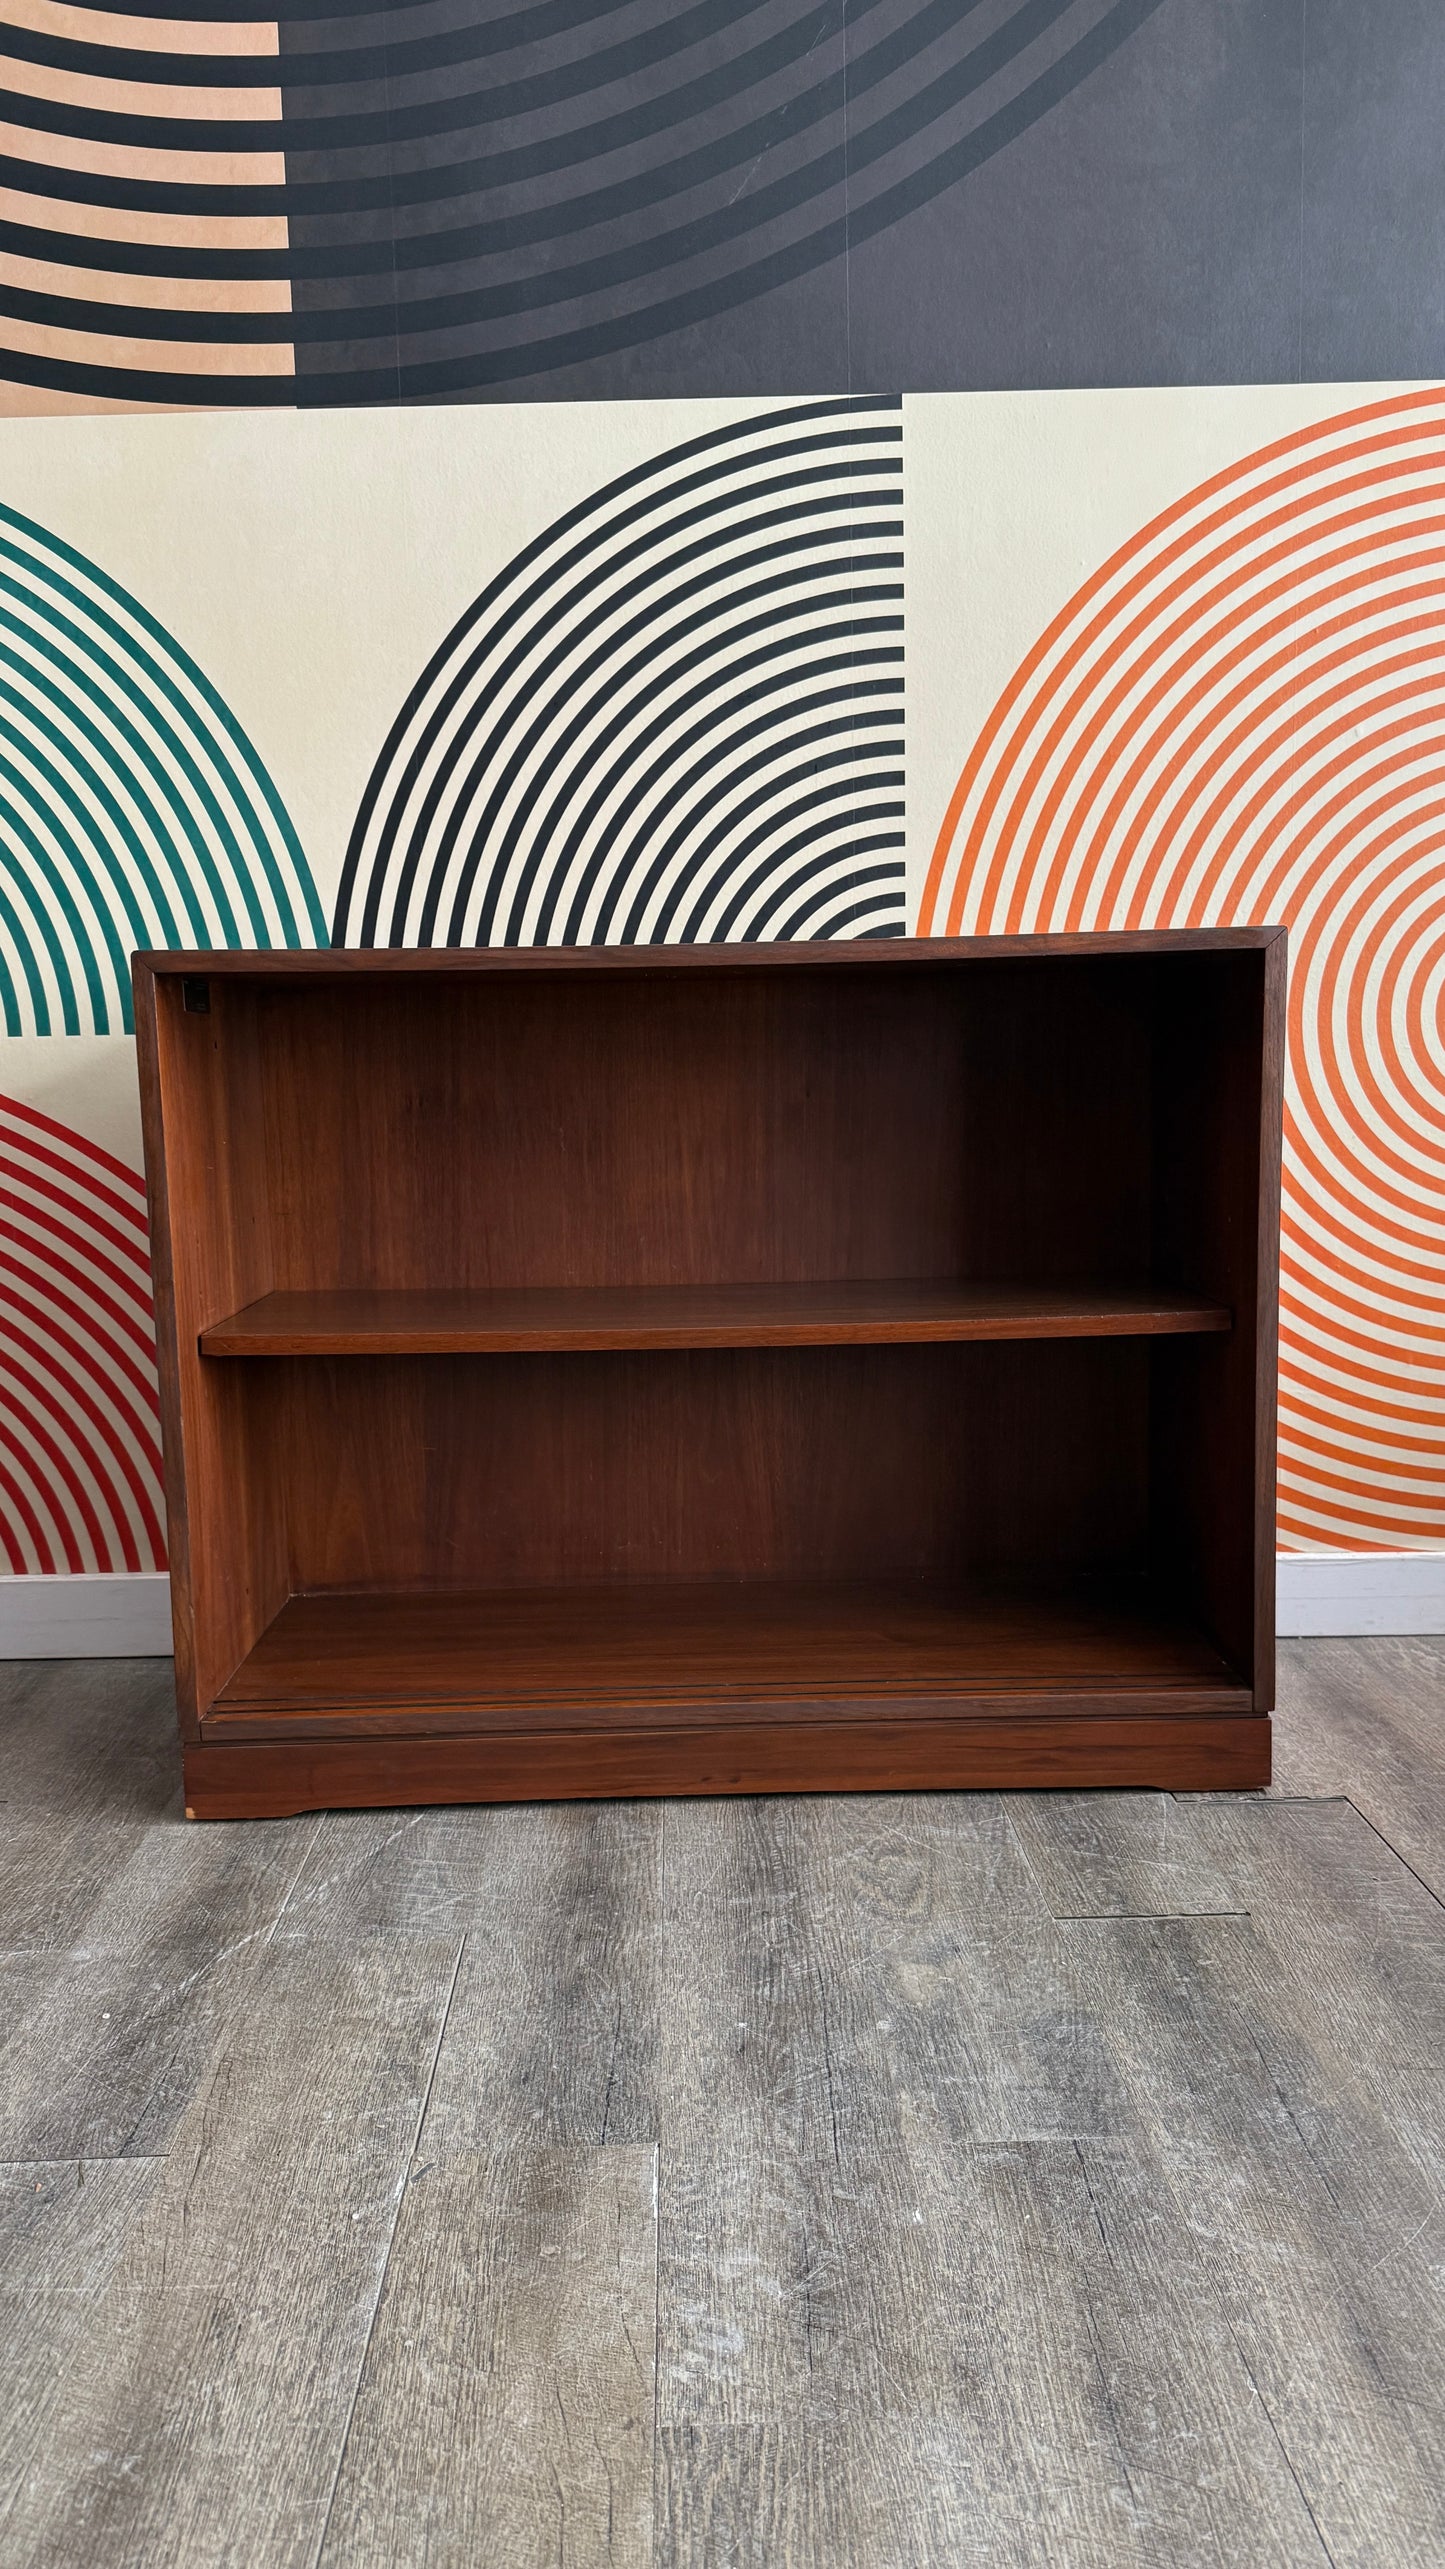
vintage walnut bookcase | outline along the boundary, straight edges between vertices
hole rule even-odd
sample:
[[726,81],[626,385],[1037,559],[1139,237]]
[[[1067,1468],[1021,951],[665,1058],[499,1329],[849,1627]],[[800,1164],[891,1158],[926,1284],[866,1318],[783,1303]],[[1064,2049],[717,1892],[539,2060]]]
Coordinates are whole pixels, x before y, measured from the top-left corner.
[[1268,1779],[1272,1691],[1274,1377],[1284,933],[1264,928],[1146,935],[660,949],[148,954],[136,963],[172,1538],[176,1656],[188,1808],[198,1817],[528,1797],[1047,1784],[1254,1786]]

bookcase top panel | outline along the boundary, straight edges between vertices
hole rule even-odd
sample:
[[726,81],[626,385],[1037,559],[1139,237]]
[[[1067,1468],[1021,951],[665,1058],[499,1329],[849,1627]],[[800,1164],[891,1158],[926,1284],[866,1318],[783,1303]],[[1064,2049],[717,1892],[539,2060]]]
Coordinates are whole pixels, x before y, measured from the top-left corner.
[[642,974],[874,970],[1038,958],[1150,957],[1263,950],[1287,936],[1282,924],[1218,928],[1073,934],[667,946],[568,947],[231,949],[142,951],[133,956],[135,968],[157,978],[225,976],[264,979],[513,974]]

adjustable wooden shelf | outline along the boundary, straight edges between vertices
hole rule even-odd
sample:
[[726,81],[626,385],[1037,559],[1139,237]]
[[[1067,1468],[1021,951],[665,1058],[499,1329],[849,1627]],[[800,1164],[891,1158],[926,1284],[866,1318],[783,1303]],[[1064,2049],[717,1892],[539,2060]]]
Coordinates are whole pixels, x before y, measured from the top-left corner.
[[152,1207],[185,1792],[194,1817],[531,1797],[1049,1784],[1252,1786],[1268,1780],[1272,1691],[1274,1378],[1284,932],[1269,928],[1140,935],[666,949],[168,953],[137,956],[134,974]]

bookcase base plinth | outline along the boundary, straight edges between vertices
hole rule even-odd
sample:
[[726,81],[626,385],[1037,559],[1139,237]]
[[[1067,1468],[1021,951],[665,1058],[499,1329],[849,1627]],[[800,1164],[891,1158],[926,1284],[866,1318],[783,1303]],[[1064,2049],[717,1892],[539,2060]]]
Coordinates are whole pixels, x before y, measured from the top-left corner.
[[737,1718],[686,1727],[651,1721],[634,1728],[572,1733],[536,1728],[434,1737],[296,1739],[206,1743],[185,1752],[185,1808],[194,1819],[280,1817],[324,1808],[835,1791],[1121,1787],[1218,1791],[1262,1788],[1271,1778],[1271,1720],[1265,1715],[1130,1711],[1126,1700],[1073,1710],[964,1712],[923,1719],[887,1717],[795,1721]]

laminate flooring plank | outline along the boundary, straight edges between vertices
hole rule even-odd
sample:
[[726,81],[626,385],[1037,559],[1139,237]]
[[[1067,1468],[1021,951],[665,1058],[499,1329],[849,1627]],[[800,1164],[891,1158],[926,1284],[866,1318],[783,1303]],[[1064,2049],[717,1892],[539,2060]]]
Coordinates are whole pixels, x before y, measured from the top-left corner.
[[1216,2152],[1171,2145],[1161,2151],[1177,2221],[1203,2261],[1336,2569],[1382,2569],[1445,2557],[1445,2424],[1440,2411],[1442,2239],[1437,2215],[1423,2210],[1395,2249],[1373,2254],[1321,2215],[1314,2189],[1299,2184],[1297,2153],[1256,2143],[1222,2167]]
[[0,2158],[0,2275],[0,2556],[51,2569],[273,2569],[370,2569],[370,2562],[645,2560],[680,2569],[995,2569],[1388,2569],[1445,2558],[1445,2056],[1439,1889],[1445,1878],[1445,1657],[1438,1643],[1375,1641],[1291,1646],[1279,1730],[1282,1793],[1245,1797],[921,1795],[348,1815],[220,1829],[172,1825],[171,1706],[144,1665],[0,1672],[0,1742],[26,1859],[0,1885]]
[[[899,2129],[895,2066],[920,2049],[933,2105],[946,2087],[950,2128],[1014,2133],[1016,2097],[1033,2070],[992,2056],[986,1957],[1006,1952],[1022,1982],[1065,2003],[1072,1995],[1057,1933],[997,1796],[866,1797],[846,1795],[671,1804],[664,1838],[668,2107],[689,2128],[724,2127],[753,2151],[781,2143],[832,2159]],[[971,2051],[948,2006],[958,1996],[978,2037]],[[932,2030],[947,2018],[947,2060],[940,2058]],[[1126,2104],[1111,2090],[1104,2129]]]
[[[666,1834],[666,1969],[660,2107],[660,2414],[670,2423],[767,2424],[925,2405],[943,2362],[924,2195],[960,2143],[1032,2132],[1117,2131],[1135,2119],[1127,2092],[1074,1997],[1062,1941],[995,1805],[973,1797],[926,1796],[916,1807],[850,1796],[671,1807]],[[1002,1888],[1001,1915],[988,1914],[989,1884]]]
[[1334,2046],[1320,2039],[1274,1955],[1247,1920],[1081,1923],[1070,1930],[1081,1980],[1131,2058],[1174,2220],[1200,2257],[1336,2569],[1445,2556],[1445,2308],[1439,2281],[1445,2246],[1439,2191],[1375,2106],[1366,2076],[1347,2081]]
[[[666,1984],[660,2102],[667,2133],[690,2144],[726,2134],[726,2146],[749,2158],[806,2154],[835,2163],[843,2146],[840,2123],[871,2104],[868,2083],[853,2072],[855,2022],[864,1984],[852,1961],[854,1935],[829,1887],[821,1902],[810,1899],[810,1849],[821,1830],[832,1852],[839,1841],[841,1804],[800,1797],[732,1797],[719,1802],[681,1801],[667,1807],[663,1846],[663,1926]],[[834,2034],[843,2035],[842,2058],[835,2055]]]
[[[1243,2563],[1326,2569],[1331,2556],[1210,2275],[1203,2272],[1162,2176],[1159,2153],[1131,2142],[1081,2141],[1075,2147],[1088,2206],[1078,2201],[1066,2162],[1056,2152],[1058,2244],[1065,2257],[1077,2250],[1087,2279],[1087,2332],[1136,2515],[1138,2544],[1144,2561],[1224,2569]],[[1059,2470],[1068,2471],[1067,2449],[1060,2451]]]
[[275,1923],[316,1823],[267,1822],[206,1829],[173,1818],[111,1830],[81,1870],[82,1889],[63,1920],[75,1942],[62,1949],[47,1941],[60,1922],[30,1905],[26,1924],[40,1940],[0,1951],[0,2154],[7,2158],[117,2157],[163,2150],[175,2117],[188,2101],[228,2011],[245,1992],[253,1963]]
[[389,1950],[376,1940],[351,1949],[318,1938],[266,1950],[244,2007],[234,2014],[99,2300],[13,2508],[7,2536],[17,2559],[55,2569],[94,2559],[111,2569],[312,2568],[319,2545],[457,1964],[456,1944],[409,1939]]
[[[1001,2519],[978,2472],[979,2432],[971,2423],[857,2420],[847,2427],[806,2425],[712,2427],[692,2422],[660,2433],[658,2569],[995,2569],[1038,2569],[1063,2559],[1044,2527]],[[1135,2556],[1117,2547],[1117,2524],[1099,2530],[1110,2547],[1071,2552],[1068,2569],[1141,2569]]]
[[[1445,2125],[1439,2116],[1441,2073],[1445,2066],[1445,1908],[1349,1801],[1223,1795],[1180,1797],[1167,1824],[1181,1867],[1218,1886],[1224,1907],[1249,1914],[1256,1964],[1266,1947],[1289,1989],[1288,2003],[1340,2092],[1363,2092],[1417,2156],[1445,2161]],[[1075,1820],[1070,1796],[1058,1822],[1068,1867],[1064,1888],[1105,1911],[1111,1896],[1148,1889],[1134,1878],[1120,1885],[1111,1825]],[[1041,1798],[1029,1817],[1036,1835],[1048,1842],[1054,1797]],[[1123,1805],[1146,1797],[1120,1796]]]
[[1316,2037],[1341,2050],[1347,2083],[1363,2065],[1377,2078],[1401,2062],[1424,2068],[1445,2061],[1445,1907],[1350,1801],[1339,1797],[1292,1801],[1263,1795],[1127,1796],[1080,1797],[1040,1795],[1014,1821],[1054,1898],[1079,1901],[1077,1918],[1203,1915],[1146,1906],[1150,1894],[1169,1886],[1134,1850],[1157,1833],[1168,1842],[1177,1878],[1214,1888],[1218,1914],[1245,1916],[1278,1957],[1315,2019]]
[[250,1979],[253,1949],[218,1956],[181,1938],[180,1953],[87,1954],[0,1953],[0,2152],[10,2159],[27,2156],[84,2160],[163,2153]]
[[85,1824],[85,1859],[67,1873],[68,1847],[59,1847],[60,1877],[48,1880],[44,1859],[44,1822],[20,1828],[15,1870],[7,1844],[4,1951],[63,1950],[116,1955],[184,1945],[191,1956],[241,1945],[274,1927],[318,1820],[244,1821],[216,1826],[189,1824],[178,1814],[149,1823]]
[[182,1820],[169,1662],[9,1663],[0,1669],[0,1737],[6,1762],[7,1826],[0,1880],[0,2157],[77,2162],[157,2151],[194,2090],[227,2012],[247,1982],[252,1955],[279,1912],[314,1823],[206,1832]]
[[7,2554],[5,2527],[36,2448],[47,2431],[75,2351],[94,2326],[94,2312],[122,2252],[129,2229],[157,2176],[158,2161],[134,2159],[122,2162],[46,2163],[0,2166],[0,2559]]
[[[906,2305],[913,2243],[896,2192],[907,2177],[878,2033],[865,2037],[859,2013],[871,1993],[857,1954],[866,1905],[855,1918],[834,1884],[850,1871],[856,1889],[874,1812],[880,1832],[896,1828],[896,1803],[843,1812],[843,1803],[779,1797],[670,1805],[664,1839],[664,1990],[659,2078],[659,2417],[745,2424],[878,2399],[878,2361],[891,2362],[891,2331]],[[869,2239],[890,2242],[888,2257],[869,2256]],[[917,1886],[901,1873],[905,1901]]]
[[[508,2140],[593,2146],[651,2143],[656,2135],[655,2087],[661,1942],[660,1854],[663,1804],[577,1803],[515,1808],[467,1815],[483,1825],[454,1839],[474,1850],[464,1874],[470,1886],[459,1910],[468,1920],[467,1945],[428,2107],[422,2155],[448,2156],[495,2147]],[[370,1879],[371,1917],[383,1916],[393,1895],[406,1911],[406,1892],[385,1893]]]
[[538,1806],[340,1811],[322,1813],[275,1930],[281,1941],[315,1932],[335,1936],[462,1935],[487,1919],[496,1905],[494,1879],[498,1867],[510,1881],[518,1869],[517,1843],[536,1836]]
[[801,1844],[808,1857],[808,1897],[831,1906],[867,1945],[875,1936],[933,1932],[942,1918],[1045,1918],[1048,1909],[1037,1871],[1021,1846],[1012,1820],[1020,1805],[1034,1796],[962,1792],[812,1797],[802,1806],[808,1825]]
[[1055,1917],[1062,1919],[1104,1915],[1162,1916],[1230,1913],[1241,1906],[1232,1876],[1217,1864],[1188,1821],[1193,1798],[1162,1792],[1098,1792],[1018,1794],[1011,1803],[1011,1820]]
[[182,1808],[172,1663],[168,1657],[146,1660],[0,1661],[0,1755],[15,1808],[62,1824],[72,1813],[108,1823],[157,1819]]
[[1289,1801],[1207,1797],[1193,1808],[1186,1823],[1229,1878],[1318,2029],[1342,2053],[1344,2076],[1365,2075],[1376,2095],[1392,2069],[1405,2065],[1427,2069],[1445,2064],[1445,1907],[1349,1800]]
[[1314,2149],[1324,2157],[1329,2195],[1344,2213],[1337,2254],[1367,2306],[1359,2325],[1378,2347],[1376,2366],[1424,2416],[1445,2420],[1445,2218],[1445,1909],[1348,1802],[1231,1803],[1222,1797],[1198,1805],[1197,1824],[1231,1852],[1237,1878],[1252,1907],[1252,1936],[1233,1995],[1272,2043],[1276,2026],[1294,2029],[1322,2066],[1329,2110],[1301,2123]]
[[0,1872],[0,1949],[93,1943],[97,1910],[117,1911],[117,1885],[133,1861],[142,1874],[196,1834],[184,1828],[171,1670],[169,1661],[0,1663],[0,1755],[6,1779],[7,1816],[4,1865]]
[[[1157,2229],[1149,2256],[1112,2240],[1157,2185],[1148,2148],[1105,2137],[959,2145],[945,2115],[904,2117],[890,2156],[847,2149],[860,2123],[848,2116],[837,2166],[797,2146],[724,2167],[692,2147],[671,2172],[663,2118],[663,2222],[658,2250],[658,2406],[666,2433],[666,2502],[677,2559],[693,2559],[717,2533],[713,2500],[683,2483],[688,2429],[755,2454],[757,2433],[835,2433],[842,2441],[884,2419],[908,2452],[926,2429],[926,2457],[904,2480],[934,2531],[922,2559],[1112,2565],[1328,2561],[1251,2380],[1212,2295],[1198,2289],[1198,2257]],[[901,2560],[913,2555],[888,2514],[898,2483],[875,2475],[848,2499],[848,2521],[802,2519],[780,2549],[772,2494],[758,2493],[754,2528],[735,2534],[739,2559],[895,2559],[895,2547],[876,2552],[880,2513]],[[1114,2197],[1107,2223],[1097,2212],[1107,2188]]]
[[1421,2177],[1383,2123],[1364,2074],[1347,2075],[1339,2052],[1301,2009],[1275,1955],[1247,1917],[1176,1920],[1126,1919],[1077,1923],[1067,1931],[1081,2002],[1089,2007],[1129,2079],[1143,2135],[1219,2150],[1222,2164],[1249,2142],[1286,2143],[1297,2155],[1296,2185],[1306,2181],[1369,2243],[1394,2244],[1395,2217],[1421,2198]]
[[913,2430],[890,2421],[881,2427],[861,2419],[845,2429],[810,2426],[711,2426],[691,2420],[659,2430],[657,2569],[885,2569],[942,2569],[945,2562],[969,2569],[970,2553],[959,2542],[960,2519],[969,2508],[966,2440],[955,2430]]
[[1445,1890],[1445,1639],[1431,1636],[1374,1636],[1361,1640],[1318,1640],[1282,1646],[1279,1709],[1275,1724],[1275,1795],[1312,1797],[1342,1795],[1349,1798],[1442,1900]]
[[925,2210],[939,2282],[935,2299],[956,2312],[943,2415],[977,2422],[976,2482],[985,2501],[981,2562],[993,2541],[1006,2558],[1027,2562],[1032,2540],[1043,2558],[1062,2562],[1168,2562],[1182,2569],[1218,2569],[1238,2559],[1323,2569],[1326,2556],[1257,2392],[1214,2298],[1170,2227],[1141,2219],[1160,2186],[1153,2154],[1132,2141],[1040,2142],[960,2152]]
[[910,1946],[879,1940],[869,1964],[874,2022],[890,2096],[912,2149],[975,2141],[1119,2136],[1138,2129],[1139,2111],[1128,2073],[1109,2029],[1072,1975],[1062,1929],[1052,1921],[974,1919]]
[[509,2569],[652,2569],[656,2267],[655,2151],[648,2145],[572,2149],[516,2143],[489,2154],[418,2160],[408,2185],[321,2556],[323,2569],[470,2569],[492,2561]]
[[[1159,2186],[1152,2164],[1130,2144],[1048,2142],[962,2149],[921,2215],[910,2334],[893,2398],[820,2415],[816,2400],[768,2420],[663,2413],[659,2460],[659,2561],[682,2568],[725,2561],[844,2569],[907,2561],[970,2569],[1055,2562],[1068,2569],[1228,2569],[1245,2558],[1262,2569],[1328,2569],[1328,2559],[1246,2366],[1194,2260],[1148,2212]],[[872,2253],[884,2264],[894,2243],[878,2235]]]
[[854,2415],[903,2414],[926,2405],[942,2366],[931,2235],[922,2223],[903,2156],[842,2169],[790,2154],[744,2158],[661,2144],[659,2152],[659,2415],[665,2422],[752,2425],[803,2419],[836,2423]]
[[1022,1796],[934,1795],[908,1801],[814,1801],[794,1858],[803,1917],[831,1917],[839,1985],[849,2001],[834,2012],[856,2031],[856,2071],[861,2090],[887,2098],[885,2123],[917,2156],[944,2143],[1126,2133],[1137,2121],[1125,2078],[1075,1988],[1065,1937],[1049,1913],[1043,1886],[1015,1827]]
[[135,2158],[121,2161],[15,2163],[0,2165],[0,2294],[57,2291],[95,2294],[109,2278],[136,2216],[156,2181],[160,2162]]

